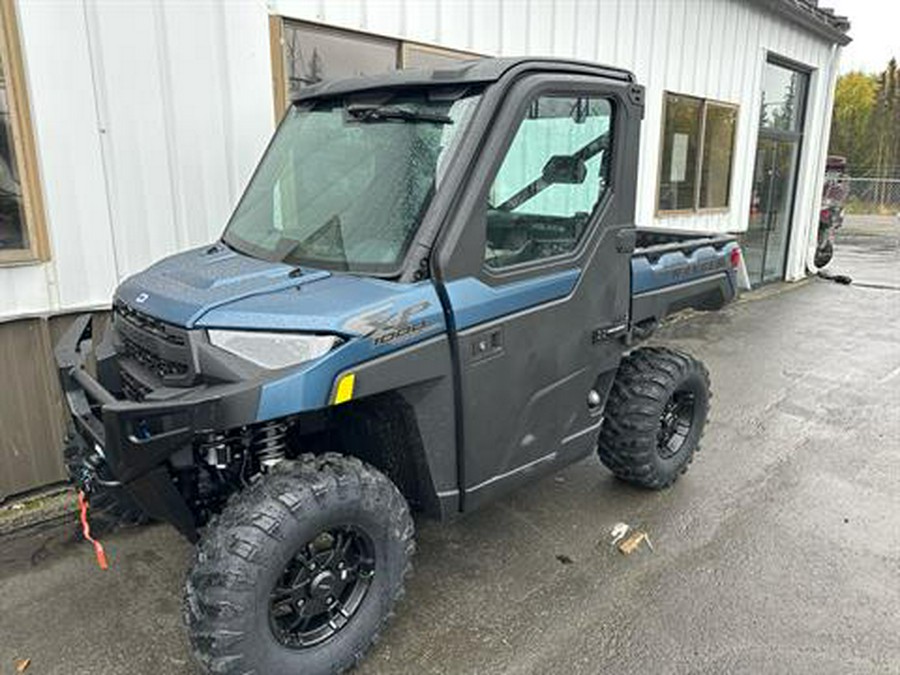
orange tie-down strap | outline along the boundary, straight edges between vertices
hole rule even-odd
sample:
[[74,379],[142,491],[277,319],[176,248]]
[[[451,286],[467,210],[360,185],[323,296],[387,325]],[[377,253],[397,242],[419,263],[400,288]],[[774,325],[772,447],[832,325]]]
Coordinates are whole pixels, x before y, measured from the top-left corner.
[[98,564],[102,570],[108,570],[108,564],[105,552],[102,544],[91,536],[87,513],[88,511],[88,503],[84,493],[81,489],[78,493],[78,502],[80,513],[80,519],[82,527],[82,532],[85,539],[92,544],[95,552]]

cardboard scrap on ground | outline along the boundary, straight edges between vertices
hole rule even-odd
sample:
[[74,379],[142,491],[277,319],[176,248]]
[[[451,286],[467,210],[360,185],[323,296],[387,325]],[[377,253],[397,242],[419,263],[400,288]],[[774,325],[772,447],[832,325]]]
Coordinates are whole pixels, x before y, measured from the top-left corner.
[[629,555],[635,551],[642,543],[646,542],[648,548],[653,552],[653,546],[646,532],[634,529],[626,523],[618,523],[610,530],[610,536],[612,541],[612,545],[617,547],[620,552],[624,555]]
[[618,543],[618,550],[625,555],[629,555],[635,551],[640,545],[642,542],[646,542],[648,547],[652,552],[653,548],[647,533],[641,531],[634,531],[627,537]]
[[30,666],[31,660],[29,659],[14,659],[14,666],[17,673],[22,673]]

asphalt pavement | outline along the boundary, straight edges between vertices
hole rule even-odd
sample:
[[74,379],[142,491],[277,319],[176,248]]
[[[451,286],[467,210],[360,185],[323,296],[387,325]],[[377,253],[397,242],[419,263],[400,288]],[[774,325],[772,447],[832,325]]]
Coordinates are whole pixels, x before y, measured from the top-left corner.
[[[594,457],[447,526],[420,520],[415,574],[396,618],[359,673],[616,673],[734,673],[849,674],[900,673],[900,224],[896,218],[852,220],[841,233],[830,271],[849,275],[856,283],[846,286],[819,279],[764,288],[721,312],[693,316],[667,326],[653,340],[687,350],[708,364],[714,389],[713,409],[701,451],[688,473],[671,489],[657,494],[622,485]],[[121,531],[105,540],[113,568],[103,573],[67,518],[0,538],[0,674],[14,673],[13,659],[30,658],[29,675],[183,675],[195,673],[180,622],[181,586],[190,547],[165,525]],[[609,545],[608,531],[620,520],[647,531],[653,544],[625,557]]]

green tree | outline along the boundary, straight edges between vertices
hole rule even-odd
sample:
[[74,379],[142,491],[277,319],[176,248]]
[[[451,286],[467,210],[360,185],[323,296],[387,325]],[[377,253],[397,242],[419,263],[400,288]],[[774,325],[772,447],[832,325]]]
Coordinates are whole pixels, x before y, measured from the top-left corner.
[[899,107],[897,79],[898,75],[896,59],[891,59],[886,70],[881,73],[880,77],[872,127],[875,135],[875,170],[877,176],[893,176],[895,172],[895,152],[899,135],[896,126],[896,113]]
[[847,157],[850,170],[854,175],[870,175],[876,170],[876,159],[873,150],[876,135],[872,125],[879,85],[877,77],[860,72],[851,72],[840,77],[836,86],[829,153]]
[[847,157],[849,170],[852,175],[892,178],[900,178],[900,70],[896,59],[892,58],[882,72],[876,75],[859,72],[849,73],[839,78],[836,89],[829,153]]

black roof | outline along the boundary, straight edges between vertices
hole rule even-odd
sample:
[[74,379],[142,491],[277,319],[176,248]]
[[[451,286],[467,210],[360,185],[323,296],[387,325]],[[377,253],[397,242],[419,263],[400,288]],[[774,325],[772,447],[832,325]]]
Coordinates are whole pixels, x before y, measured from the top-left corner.
[[847,33],[850,29],[850,23],[847,17],[836,15],[832,9],[819,7],[819,0],[750,0],[756,4],[786,19],[802,26],[817,35],[839,45],[846,45],[852,40]]
[[518,57],[489,58],[461,61],[456,64],[433,69],[404,69],[373,76],[348,78],[325,81],[304,88],[294,97],[295,101],[318,97],[339,95],[347,93],[370,90],[444,85],[448,86],[495,82],[513,69],[524,71],[529,70],[560,72],[594,75],[626,82],[635,82],[634,74],[627,70],[584,61],[552,58]]
[[836,14],[832,8],[819,6],[819,0],[789,0],[800,5],[807,11],[814,15],[819,19],[838,31],[845,33],[850,30],[850,24],[849,19],[845,16]]

